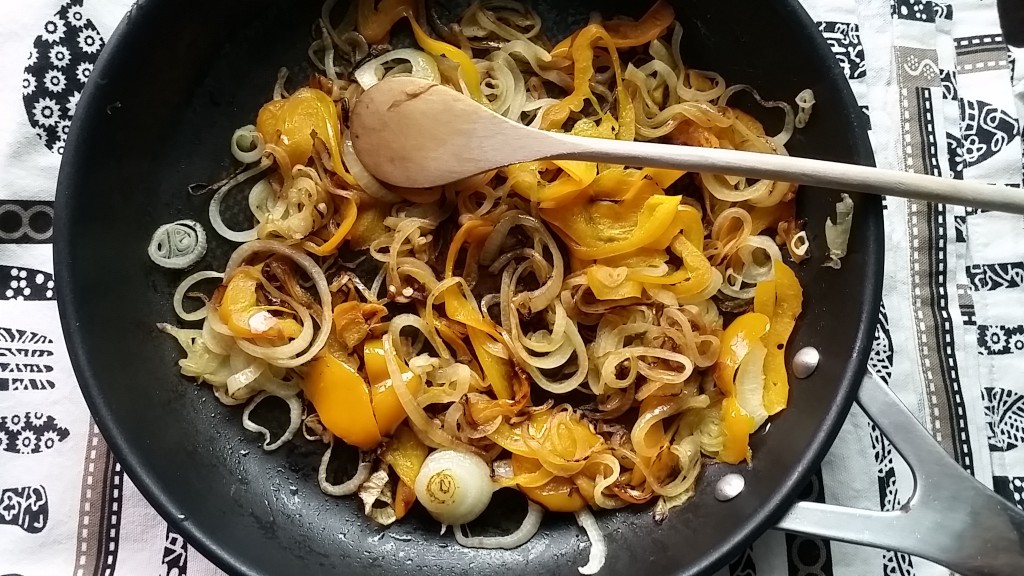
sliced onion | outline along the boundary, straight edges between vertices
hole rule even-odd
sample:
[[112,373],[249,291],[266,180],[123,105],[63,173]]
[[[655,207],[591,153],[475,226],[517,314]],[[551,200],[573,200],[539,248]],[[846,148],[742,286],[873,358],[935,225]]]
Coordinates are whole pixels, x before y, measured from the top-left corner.
[[605,453],[597,455],[591,458],[589,464],[602,463],[609,467],[609,474],[598,473],[595,480],[594,497],[595,502],[603,509],[614,509],[623,507],[627,504],[620,499],[606,496],[603,491],[618,481],[621,469],[620,463],[613,455]]
[[262,433],[265,439],[263,450],[271,451],[276,449],[293,438],[302,421],[302,404],[297,396],[277,396],[288,404],[289,410],[289,426],[277,441],[271,442],[271,434],[268,429],[250,420],[250,412],[262,401],[273,394],[266,392],[261,392],[248,403],[243,412],[242,419],[243,427],[247,430]]
[[405,75],[424,79],[438,84],[440,76],[436,63],[431,56],[424,52],[410,48],[404,48],[390,51],[365,63],[355,71],[354,76],[356,80],[365,91],[383,79],[386,72],[383,65],[394,60],[407,60],[411,65],[412,71]]
[[327,481],[327,465],[331,458],[331,452],[334,448],[334,440],[332,439],[316,472],[316,481],[323,492],[329,496],[347,496],[356,492],[361,484],[367,481],[373,468],[373,460],[363,453],[359,452],[359,464],[351,478],[341,484],[332,484]]
[[846,255],[854,210],[854,204],[849,195],[843,193],[840,202],[836,204],[836,218],[834,222],[830,217],[825,224],[825,231],[826,241],[829,248],[829,261],[825,265],[837,269],[841,267],[840,259]]
[[183,300],[188,290],[196,283],[203,280],[213,278],[223,278],[223,273],[212,271],[200,271],[188,277],[181,282],[176,289],[172,299],[172,303],[176,314],[184,321],[197,321],[205,318],[207,314],[207,306],[205,305],[192,312],[186,312],[183,307]]
[[260,164],[237,175],[219,188],[211,200],[209,207],[209,217],[211,224],[219,234],[230,241],[239,242],[247,242],[256,238],[256,228],[244,231],[235,231],[228,228],[223,221],[220,211],[221,204],[226,193],[239,184],[253,176],[262,172],[269,168],[274,162],[268,158],[264,158]]
[[[318,265],[308,256],[293,247],[278,242],[266,240],[257,240],[241,245],[230,257],[225,270],[225,276],[229,277],[250,255],[261,252],[269,252],[288,257],[307,273],[315,285],[320,301],[322,315],[319,321],[319,331],[314,341],[305,352],[297,356],[273,357],[273,348],[260,347],[243,340],[238,340],[238,345],[249,354],[267,359],[270,364],[287,368],[302,365],[315,356],[325,345],[331,331],[333,309],[331,295],[326,277]],[[295,303],[294,308],[301,316],[306,309]]]
[[727,88],[718,101],[718,106],[726,106],[729,98],[738,91],[745,91],[751,94],[760,105],[766,108],[772,107],[782,109],[785,115],[785,122],[782,131],[777,135],[769,139],[778,146],[784,146],[791,137],[794,131],[795,123],[794,112],[792,107],[788,103],[779,101],[767,101],[763,99],[755,89],[748,85],[738,84]]
[[235,159],[246,164],[252,163],[261,159],[266,149],[262,135],[258,132],[255,126],[250,124],[242,127],[238,129],[233,133],[230,144],[231,152]]
[[589,509],[585,508],[576,512],[575,516],[578,524],[583,527],[591,543],[591,547],[587,565],[578,568],[580,573],[586,575],[592,575],[597,573],[603,566],[605,562],[607,551],[606,543],[603,535],[592,513]]
[[464,525],[455,525],[454,531],[457,542],[461,545],[468,548],[497,549],[514,549],[526,543],[535,535],[539,528],[543,517],[543,507],[527,499],[528,507],[528,512],[519,528],[510,535],[495,537],[472,537],[468,535],[468,528],[465,536],[463,533]]
[[763,400],[764,394],[765,375],[763,367],[767,349],[760,341],[754,341],[746,355],[742,359],[736,373],[736,379],[735,386],[737,403],[742,410],[754,420],[756,430],[767,419],[768,415],[765,409]]
[[806,231],[802,231],[791,237],[788,243],[788,249],[794,261],[799,261],[798,259],[806,258],[809,247],[809,241],[806,234]]
[[564,276],[564,265],[560,250],[547,228],[536,219],[521,212],[513,211],[505,215],[495,226],[485,243],[480,256],[480,262],[487,265],[494,262],[512,226],[521,226],[527,229],[535,239],[537,237],[547,247],[552,259],[552,272],[541,287],[531,292],[516,295],[516,304],[527,303],[531,311],[536,313],[547,308],[558,296]]
[[728,202],[754,201],[767,195],[771,192],[775,182],[767,180],[760,180],[751,185],[742,187],[738,189],[728,183],[722,175],[700,173],[701,180],[705,187],[718,199]]
[[[743,268],[739,275],[744,282],[754,284],[774,278],[774,262],[782,260],[781,252],[778,246],[771,238],[761,235],[747,237],[737,249],[736,253],[743,262]],[[756,250],[762,250],[767,256],[759,262],[754,258]]]
[[419,317],[409,314],[402,314],[392,320],[390,324],[389,331],[382,339],[386,363],[392,383],[401,404],[407,415],[414,430],[422,434],[431,444],[473,452],[474,448],[450,436],[442,429],[440,425],[428,416],[419,405],[403,379],[397,360],[397,350],[394,343],[398,341],[401,329],[406,326],[414,325],[415,321],[423,322]]

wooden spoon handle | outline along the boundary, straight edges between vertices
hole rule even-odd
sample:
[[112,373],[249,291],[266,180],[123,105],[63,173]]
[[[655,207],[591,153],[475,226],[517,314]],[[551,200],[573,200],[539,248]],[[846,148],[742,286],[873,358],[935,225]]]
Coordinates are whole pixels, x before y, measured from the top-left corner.
[[569,159],[676,169],[790,182],[851,191],[967,206],[1024,215],[1024,190],[1007,187],[841,163],[778,155],[713,148],[622,141],[547,133],[561,144],[555,153],[546,155],[546,159]]

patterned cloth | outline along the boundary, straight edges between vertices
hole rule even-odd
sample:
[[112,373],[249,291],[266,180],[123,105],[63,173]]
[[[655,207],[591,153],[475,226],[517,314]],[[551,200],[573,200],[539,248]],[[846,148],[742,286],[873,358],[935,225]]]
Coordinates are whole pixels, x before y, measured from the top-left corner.
[[[108,451],[90,418],[68,362],[54,300],[51,241],[56,173],[71,117],[105,39],[128,7],[128,0],[36,0],[0,3],[0,171],[6,175],[0,194],[0,574],[27,576],[73,575],[212,575],[221,573],[182,540],[147,504]],[[1024,221],[1021,217],[892,199],[886,199],[885,224],[887,246],[883,305],[870,362],[871,373],[895,390],[958,464],[1018,506],[1024,507],[1024,340]],[[871,138],[879,167],[1018,186],[1022,183],[1021,119],[1024,115],[1024,71],[1003,42],[993,0],[804,0],[871,122]],[[911,473],[876,427],[855,407],[821,469],[816,472],[803,497],[835,504],[891,511],[913,492]],[[906,555],[770,531],[722,572],[731,575],[781,575],[948,574],[948,570]]]

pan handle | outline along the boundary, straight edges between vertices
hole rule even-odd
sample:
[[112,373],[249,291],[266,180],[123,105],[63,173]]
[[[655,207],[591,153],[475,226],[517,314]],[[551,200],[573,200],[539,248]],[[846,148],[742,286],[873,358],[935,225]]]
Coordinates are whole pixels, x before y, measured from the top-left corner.
[[902,552],[930,560],[967,576],[1019,576],[1024,574],[1024,513],[980,483],[952,460],[888,387],[875,378],[865,378],[856,400],[908,463],[916,483],[913,495],[899,510],[879,512],[812,502],[799,502],[782,518],[776,529]]

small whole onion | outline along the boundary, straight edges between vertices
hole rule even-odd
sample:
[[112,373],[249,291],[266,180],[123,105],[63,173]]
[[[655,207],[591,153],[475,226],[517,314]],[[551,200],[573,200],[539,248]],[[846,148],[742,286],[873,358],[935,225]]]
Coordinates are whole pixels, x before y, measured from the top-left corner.
[[415,486],[416,497],[436,520],[447,525],[461,525],[470,522],[479,516],[487,507],[495,487],[491,480],[489,466],[478,456],[465,452],[443,448],[432,453],[426,458],[416,479]]

